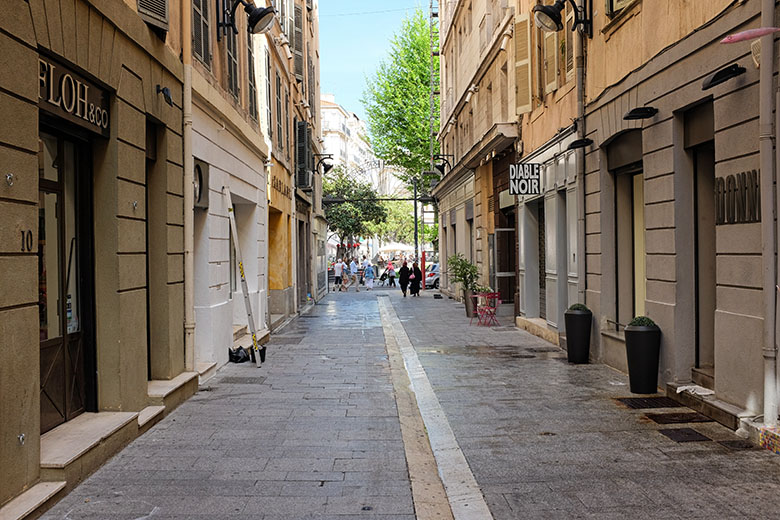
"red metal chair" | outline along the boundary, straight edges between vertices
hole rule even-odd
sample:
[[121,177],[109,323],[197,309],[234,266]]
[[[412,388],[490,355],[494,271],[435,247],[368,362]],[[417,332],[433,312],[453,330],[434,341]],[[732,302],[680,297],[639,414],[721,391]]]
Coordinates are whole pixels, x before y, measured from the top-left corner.
[[487,293],[477,293],[470,296],[473,300],[473,307],[474,311],[471,317],[470,322],[470,326],[473,325],[473,321],[474,317],[478,317],[478,326],[481,319],[478,312],[480,305],[480,299],[486,297]]
[[499,326],[500,324],[496,317],[497,310],[501,303],[500,294],[498,292],[482,294],[484,304],[477,304],[478,324],[488,326],[494,325]]

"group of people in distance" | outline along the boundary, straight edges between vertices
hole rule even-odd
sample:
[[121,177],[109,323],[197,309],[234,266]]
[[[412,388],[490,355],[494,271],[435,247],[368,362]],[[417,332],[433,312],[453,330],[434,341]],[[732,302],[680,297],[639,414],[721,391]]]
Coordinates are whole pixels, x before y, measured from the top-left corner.
[[[363,255],[362,260],[358,265],[358,259],[354,257],[350,259],[338,259],[333,266],[335,277],[335,285],[339,292],[347,292],[349,288],[354,285],[357,293],[359,290],[361,269],[366,290],[371,290],[378,273],[376,267]],[[383,281],[387,281],[390,287],[396,287],[396,275],[404,297],[406,297],[407,289],[412,296],[419,296],[423,274],[415,260],[410,268],[407,262],[404,258],[401,268],[396,272],[396,267],[392,260],[388,261],[384,273],[379,277]],[[385,262],[380,258],[379,266]],[[350,260],[348,264],[345,260]]]

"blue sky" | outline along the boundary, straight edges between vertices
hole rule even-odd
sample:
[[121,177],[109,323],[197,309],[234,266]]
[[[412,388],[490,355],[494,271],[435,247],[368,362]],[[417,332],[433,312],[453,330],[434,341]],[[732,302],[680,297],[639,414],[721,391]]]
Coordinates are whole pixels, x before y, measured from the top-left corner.
[[319,0],[320,29],[321,77],[321,93],[330,93],[336,95],[336,102],[348,110],[357,114],[361,119],[365,119],[365,112],[360,101],[366,84],[366,77],[372,75],[380,61],[386,58],[389,48],[390,39],[399,29],[403,18],[416,7],[420,6],[427,12],[428,3],[418,0]]

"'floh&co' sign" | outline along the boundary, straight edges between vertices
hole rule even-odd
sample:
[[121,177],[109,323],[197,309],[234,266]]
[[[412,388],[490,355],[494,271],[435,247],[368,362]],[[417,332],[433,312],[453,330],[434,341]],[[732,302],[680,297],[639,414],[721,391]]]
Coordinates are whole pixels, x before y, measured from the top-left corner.
[[101,89],[74,72],[44,56],[39,56],[39,108],[70,121],[89,130],[108,137],[110,120],[109,116],[108,97],[105,91]]

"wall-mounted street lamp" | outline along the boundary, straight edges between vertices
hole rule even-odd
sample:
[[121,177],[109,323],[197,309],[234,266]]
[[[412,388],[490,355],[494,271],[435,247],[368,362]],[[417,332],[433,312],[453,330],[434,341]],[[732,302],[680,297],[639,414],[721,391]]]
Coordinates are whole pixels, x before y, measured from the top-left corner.
[[[253,34],[264,34],[272,29],[275,18],[275,9],[272,7],[258,7],[244,0],[233,0],[232,6],[228,7],[230,0],[223,0],[222,20],[217,23],[218,30],[217,34],[219,40],[220,34],[219,29],[222,29],[222,34],[226,35],[228,30],[232,29],[236,35],[238,31],[235,21],[235,17],[236,11],[239,5],[244,5],[244,10],[248,15],[248,31]],[[219,8],[219,0],[217,0]]]
[[[564,29],[563,18],[561,14],[565,6],[565,0],[557,0],[551,5],[536,5],[533,9],[535,25],[544,31],[549,32],[557,32]],[[574,12],[574,21],[572,30],[576,30],[578,26],[582,27],[582,31],[590,38],[592,38],[592,0],[583,0],[587,4],[587,8],[578,6],[575,0],[568,0]]]
[[623,120],[638,120],[649,119],[655,116],[660,111],[654,107],[646,107],[638,107],[631,110],[623,116]]
[[439,172],[442,177],[446,174],[445,165],[447,170],[451,170],[452,166],[448,159],[449,157],[454,159],[454,155],[448,154],[437,154],[433,156],[433,161],[442,161],[438,164],[434,165],[435,169]]
[[734,63],[715,72],[703,80],[702,90],[707,90],[716,86],[730,79],[741,75],[746,72],[746,68]]
[[333,160],[333,154],[314,154],[314,157],[319,157],[319,159],[314,170],[319,171],[321,164],[323,167],[323,175],[325,175],[335,166],[330,163],[326,163],[323,161],[329,160]]

